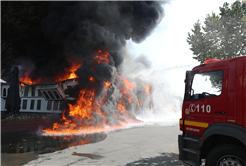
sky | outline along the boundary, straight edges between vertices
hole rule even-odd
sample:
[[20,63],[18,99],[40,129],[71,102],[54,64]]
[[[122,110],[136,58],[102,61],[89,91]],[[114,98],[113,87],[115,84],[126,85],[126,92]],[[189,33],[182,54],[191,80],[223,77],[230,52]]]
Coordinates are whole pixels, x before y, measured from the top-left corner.
[[205,1],[201,0],[173,0],[163,5],[165,15],[161,22],[151,35],[143,42],[139,44],[137,44],[131,41],[128,41],[127,45],[129,49],[130,53],[134,54],[135,56],[144,55],[150,60],[153,68],[162,67],[168,67],[188,65],[192,65],[194,66],[199,65],[199,62],[192,58],[194,56],[191,50],[189,49],[190,47],[186,41],[188,34],[193,28],[193,24],[198,20],[200,20],[200,23],[203,23],[207,14],[212,14],[212,11],[219,15],[219,6],[223,7],[224,2],[232,3],[236,0],[209,0]]
[[[127,49],[131,56],[137,57],[143,55],[151,62],[151,67],[141,71],[141,74],[135,74],[136,72],[135,68],[139,65],[138,61],[132,65],[128,65],[132,62],[126,60],[125,67],[127,75],[133,73],[143,80],[149,82],[154,89],[153,98],[155,109],[158,114],[151,119],[149,114],[145,114],[141,117],[143,121],[150,120],[158,118],[162,120],[167,117],[169,118],[178,120],[181,115],[182,100],[184,95],[184,89],[185,85],[184,82],[186,70],[193,70],[191,69],[201,63],[193,59],[194,56],[187,41],[188,34],[193,28],[193,24],[199,20],[203,24],[207,14],[212,14],[212,11],[219,15],[219,7],[223,6],[224,2],[232,3],[236,0],[206,0],[208,1],[198,0],[189,1],[187,0],[174,0],[163,5],[165,16],[150,36],[140,44],[135,43],[129,40],[127,44]],[[172,107],[168,107],[171,103]]]

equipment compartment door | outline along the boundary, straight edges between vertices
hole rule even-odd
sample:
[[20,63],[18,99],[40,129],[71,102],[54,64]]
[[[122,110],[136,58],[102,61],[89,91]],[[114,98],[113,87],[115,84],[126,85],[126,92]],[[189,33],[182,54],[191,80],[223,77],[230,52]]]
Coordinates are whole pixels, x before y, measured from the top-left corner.
[[243,93],[242,91],[243,95],[243,103],[242,101],[243,107],[243,113],[242,111],[243,117],[243,125],[246,129],[246,63],[244,63],[244,67],[243,80]]

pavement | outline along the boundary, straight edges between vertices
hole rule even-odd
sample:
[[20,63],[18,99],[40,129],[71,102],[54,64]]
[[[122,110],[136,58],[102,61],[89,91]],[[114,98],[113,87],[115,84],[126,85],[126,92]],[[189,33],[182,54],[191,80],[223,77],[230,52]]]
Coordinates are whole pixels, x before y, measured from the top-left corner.
[[101,165],[105,166],[110,165],[141,166],[148,165],[177,166],[188,166],[182,162],[178,160],[178,134],[180,134],[179,127],[178,125],[174,126],[160,126],[156,125],[146,127],[126,129],[109,133],[106,139],[100,142],[84,145],[71,147],[63,150],[57,151],[53,153],[42,154],[38,156],[37,155],[38,159],[28,162],[25,166],[38,165],[36,166],[51,165],[69,166],[82,165]]

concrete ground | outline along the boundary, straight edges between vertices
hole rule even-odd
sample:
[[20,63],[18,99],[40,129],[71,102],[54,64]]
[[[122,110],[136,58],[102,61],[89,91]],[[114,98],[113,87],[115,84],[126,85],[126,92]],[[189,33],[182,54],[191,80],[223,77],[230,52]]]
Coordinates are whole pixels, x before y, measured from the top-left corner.
[[105,140],[96,143],[72,147],[52,153],[43,154],[38,156],[38,159],[29,162],[25,165],[59,165],[64,166],[87,165],[116,165],[137,166],[144,165],[183,166],[187,165],[178,160],[178,135],[180,133],[178,125],[174,126],[153,126],[138,128],[127,129],[115,132],[110,132]]

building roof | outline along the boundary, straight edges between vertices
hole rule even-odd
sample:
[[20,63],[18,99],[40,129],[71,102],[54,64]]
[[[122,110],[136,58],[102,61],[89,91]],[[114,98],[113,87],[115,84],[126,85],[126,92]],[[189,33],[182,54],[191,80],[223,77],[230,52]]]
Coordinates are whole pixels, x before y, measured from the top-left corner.
[[2,79],[0,79],[1,84],[2,83],[6,83],[7,82]]

